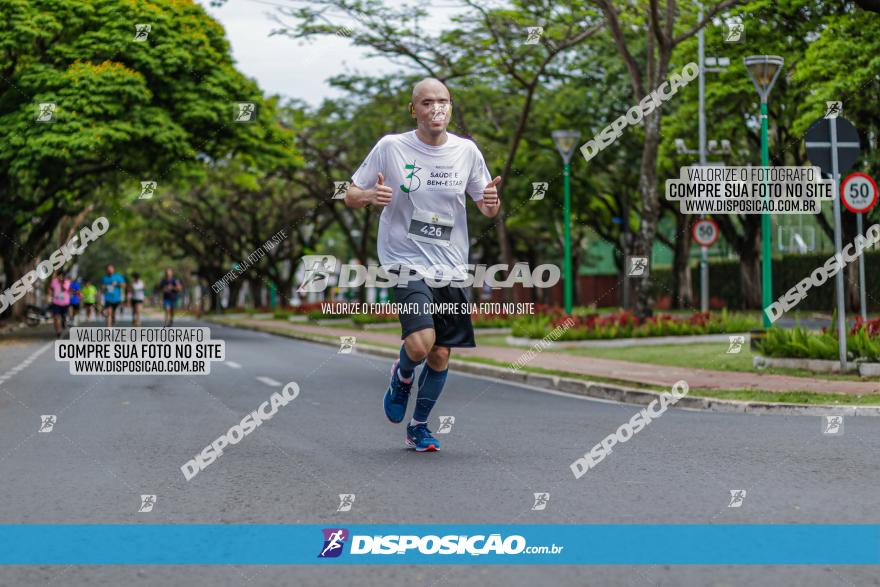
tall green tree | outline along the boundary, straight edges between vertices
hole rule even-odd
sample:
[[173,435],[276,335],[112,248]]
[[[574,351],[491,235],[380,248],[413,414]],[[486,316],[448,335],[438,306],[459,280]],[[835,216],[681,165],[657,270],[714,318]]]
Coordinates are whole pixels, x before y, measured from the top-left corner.
[[[737,4],[740,0],[723,0],[714,4],[707,4],[703,19],[697,20],[693,5],[681,9],[674,0],[663,2],[659,0],[639,0],[624,7],[616,6],[609,0],[591,0],[605,15],[608,32],[628,72],[632,90],[633,104],[637,104],[665,81],[673,65],[673,54],[679,45],[693,36],[710,21],[725,10]],[[640,225],[633,241],[633,254],[650,258],[661,210],[657,170],[663,108],[656,108],[643,119],[645,137],[641,153],[639,188],[639,209]],[[644,316],[651,313],[651,281],[648,277],[634,281],[637,315]],[[679,69],[691,60],[678,58],[674,65]]]
[[[0,242],[0,255],[8,284],[39,260],[61,219],[72,216],[91,205],[100,204],[113,224],[112,207],[129,204],[140,195],[140,181],[158,181],[157,195],[175,178],[201,166],[199,159],[218,159],[237,154],[271,154],[282,159],[295,154],[255,83],[235,70],[223,28],[191,0],[96,0],[86,3],[75,0],[8,0],[0,4]],[[257,123],[234,123],[236,101],[257,104]],[[54,104],[54,122],[37,122],[40,104]],[[136,40],[137,24],[151,27],[144,40]]]

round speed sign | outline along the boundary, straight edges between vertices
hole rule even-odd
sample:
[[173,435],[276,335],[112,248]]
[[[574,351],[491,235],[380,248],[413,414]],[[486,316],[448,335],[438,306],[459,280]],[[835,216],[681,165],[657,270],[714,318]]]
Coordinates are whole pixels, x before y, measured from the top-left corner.
[[699,245],[703,247],[708,247],[713,245],[719,238],[719,227],[715,221],[707,218],[698,220],[693,226],[692,231],[693,240]]
[[841,199],[844,206],[850,211],[854,213],[865,213],[872,209],[878,202],[878,187],[874,180],[868,175],[861,173],[852,173],[844,179],[841,185]]

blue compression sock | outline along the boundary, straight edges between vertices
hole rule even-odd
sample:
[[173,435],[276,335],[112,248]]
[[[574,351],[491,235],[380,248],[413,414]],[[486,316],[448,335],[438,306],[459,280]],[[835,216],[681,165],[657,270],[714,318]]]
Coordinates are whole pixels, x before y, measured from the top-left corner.
[[420,374],[418,394],[416,405],[412,418],[418,422],[427,422],[430,413],[436,401],[439,397],[443,389],[448,373],[448,368],[442,371],[435,371],[427,363]]
[[414,375],[415,368],[425,360],[415,361],[410,358],[406,352],[405,345],[402,345],[400,351],[398,369],[400,376],[407,380],[411,380]]

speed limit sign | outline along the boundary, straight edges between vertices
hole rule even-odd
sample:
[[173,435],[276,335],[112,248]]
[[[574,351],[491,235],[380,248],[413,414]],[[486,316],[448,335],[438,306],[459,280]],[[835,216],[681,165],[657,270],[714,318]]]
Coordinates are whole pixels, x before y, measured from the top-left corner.
[[710,247],[719,239],[719,227],[715,221],[707,218],[698,220],[693,226],[692,231],[693,240],[699,245],[703,247]]
[[868,175],[861,173],[852,173],[844,179],[841,185],[841,196],[842,202],[847,209],[852,212],[857,214],[869,212],[878,202],[878,187],[874,180]]

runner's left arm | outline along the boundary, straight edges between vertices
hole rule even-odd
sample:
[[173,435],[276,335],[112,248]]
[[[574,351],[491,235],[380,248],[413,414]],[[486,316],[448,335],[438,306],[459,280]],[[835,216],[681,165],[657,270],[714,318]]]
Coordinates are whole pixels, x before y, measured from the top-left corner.
[[501,206],[500,199],[497,193],[497,186],[502,180],[501,176],[498,176],[489,183],[483,190],[483,198],[475,202],[482,213],[487,217],[492,218],[496,216],[500,210]]
[[488,170],[484,157],[475,144],[471,143],[472,151],[471,167],[465,191],[475,202],[481,213],[487,217],[492,218],[496,216],[500,209],[500,201],[498,194],[497,185],[501,183],[501,176],[497,177],[493,180]]

